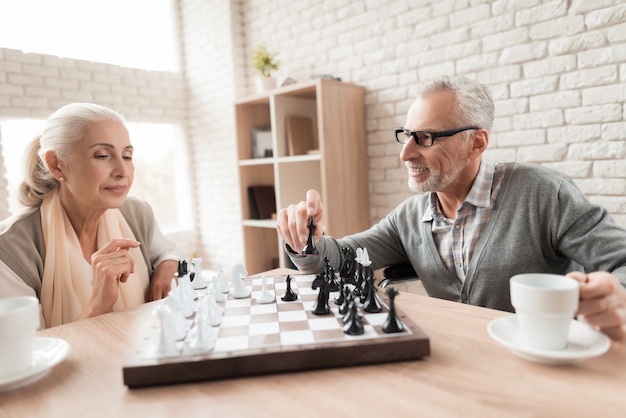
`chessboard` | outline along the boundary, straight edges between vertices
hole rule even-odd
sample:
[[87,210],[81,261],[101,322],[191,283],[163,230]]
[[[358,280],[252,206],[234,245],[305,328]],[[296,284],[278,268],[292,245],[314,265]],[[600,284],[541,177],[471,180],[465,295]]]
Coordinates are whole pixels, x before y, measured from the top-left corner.
[[[383,289],[378,289],[382,310],[376,314],[359,311],[363,324],[362,335],[347,335],[343,329],[343,316],[334,300],[339,298],[341,292],[331,292],[329,298],[330,314],[318,315],[312,313],[319,292],[311,287],[316,275],[291,275],[287,284],[286,276],[245,278],[243,282],[250,295],[234,299],[232,291],[224,294],[225,300],[218,303],[224,311],[220,323],[206,331],[206,323],[199,324],[200,308],[186,318],[186,331],[184,337],[175,343],[173,351],[163,353],[160,319],[155,313],[153,322],[138,347],[123,367],[124,384],[130,388],[241,377],[258,375],[421,359],[430,354],[428,337],[399,308],[394,307],[395,314],[404,326],[403,332],[383,333],[383,324],[389,315],[390,303]],[[206,289],[196,290],[198,308],[211,297],[207,289],[216,287],[210,284]],[[288,288],[298,296],[295,301],[285,301],[280,298]],[[211,340],[203,349],[198,349],[199,329],[204,329],[202,338]],[[258,302],[268,293],[275,297],[272,302]]]

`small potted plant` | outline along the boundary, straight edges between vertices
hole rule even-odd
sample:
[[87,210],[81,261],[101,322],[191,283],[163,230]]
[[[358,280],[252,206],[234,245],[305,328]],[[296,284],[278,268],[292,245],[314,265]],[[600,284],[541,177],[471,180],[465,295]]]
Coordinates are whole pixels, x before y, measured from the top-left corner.
[[254,49],[252,57],[254,71],[257,73],[256,82],[256,89],[259,93],[276,88],[276,78],[272,76],[272,71],[278,70],[280,62],[276,59],[277,53],[273,53],[268,50],[265,44],[260,44]]

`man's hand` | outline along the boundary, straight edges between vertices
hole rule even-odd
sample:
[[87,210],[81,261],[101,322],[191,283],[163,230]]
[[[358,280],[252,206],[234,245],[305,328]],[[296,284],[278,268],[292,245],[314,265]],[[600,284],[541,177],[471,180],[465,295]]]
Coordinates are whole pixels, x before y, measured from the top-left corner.
[[568,273],[568,275],[581,283],[579,307],[577,315],[586,321],[590,325],[609,336],[612,340],[621,341],[626,340],[626,291],[621,285],[618,278],[613,274],[606,272],[594,272],[587,275],[581,272]]
[[300,253],[306,245],[309,233],[308,226],[309,219],[312,215],[316,226],[313,239],[316,243],[324,233],[324,222],[323,205],[319,193],[315,190],[310,189],[306,195],[306,201],[299,202],[279,211],[277,219],[277,228],[278,232],[287,245],[295,252]]

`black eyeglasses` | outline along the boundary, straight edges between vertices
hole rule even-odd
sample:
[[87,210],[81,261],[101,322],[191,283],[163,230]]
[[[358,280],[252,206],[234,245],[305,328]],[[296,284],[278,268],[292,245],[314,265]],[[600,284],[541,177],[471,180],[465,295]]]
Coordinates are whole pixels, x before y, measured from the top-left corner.
[[474,126],[473,126],[437,132],[420,130],[414,131],[410,131],[403,128],[399,128],[395,129],[395,136],[398,143],[405,144],[409,141],[412,136],[416,144],[423,147],[431,147],[434,143],[435,139],[442,137],[449,137],[461,132],[469,130],[475,130],[480,128]]

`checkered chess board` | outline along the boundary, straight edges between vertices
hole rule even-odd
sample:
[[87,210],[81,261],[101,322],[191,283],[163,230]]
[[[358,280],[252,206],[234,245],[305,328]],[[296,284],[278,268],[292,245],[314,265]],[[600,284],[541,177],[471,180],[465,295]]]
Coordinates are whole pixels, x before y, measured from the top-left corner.
[[[133,387],[247,376],[252,375],[405,360],[419,359],[429,354],[429,341],[420,329],[396,307],[397,314],[406,328],[402,333],[389,334],[382,332],[382,326],[389,313],[387,300],[382,291],[378,293],[384,309],[379,313],[366,313],[359,306],[359,313],[363,316],[364,334],[356,336],[344,334],[342,316],[338,313],[339,307],[333,300],[339,296],[339,292],[330,292],[329,304],[332,312],[327,315],[314,315],[312,311],[319,291],[311,288],[314,275],[293,275],[290,288],[298,295],[297,301],[287,302],[280,300],[287,287],[285,276],[265,277],[266,291],[276,296],[273,303],[258,303],[257,299],[262,293],[263,279],[259,277],[243,280],[251,293],[248,298],[236,299],[229,294],[224,302],[217,302],[225,309],[220,325],[214,328],[215,342],[210,351],[198,352],[189,349],[190,341],[195,335],[196,320],[193,316],[188,322],[188,330],[184,339],[177,342],[177,355],[159,356],[157,348],[160,335],[159,321],[155,318],[135,352],[124,367],[124,381],[127,386]],[[202,303],[209,296],[203,292],[198,292],[198,303]]]

